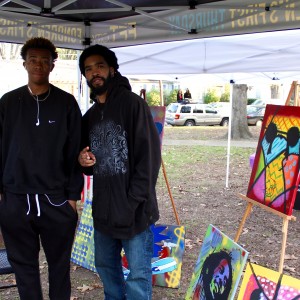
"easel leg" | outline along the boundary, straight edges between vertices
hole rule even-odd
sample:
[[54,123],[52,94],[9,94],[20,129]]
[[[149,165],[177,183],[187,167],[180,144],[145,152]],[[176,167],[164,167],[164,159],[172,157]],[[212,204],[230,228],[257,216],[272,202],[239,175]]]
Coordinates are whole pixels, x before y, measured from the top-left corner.
[[253,204],[249,202],[248,201],[247,207],[245,211],[244,215],[241,221],[237,232],[235,237],[234,241],[237,242],[241,234],[243,228],[246,221],[246,220],[251,212]]
[[172,204],[175,216],[177,223],[177,225],[180,225],[179,217],[178,216],[175,206],[174,200],[172,196],[170,187],[168,181],[165,168],[163,161],[162,159],[161,162],[163,173],[167,187],[168,191]]
[[283,219],[282,234],[283,232],[282,241],[282,247],[280,261],[279,268],[279,272],[282,273],[283,271],[284,260],[285,256],[285,252],[287,239],[288,223],[288,219],[286,218]]

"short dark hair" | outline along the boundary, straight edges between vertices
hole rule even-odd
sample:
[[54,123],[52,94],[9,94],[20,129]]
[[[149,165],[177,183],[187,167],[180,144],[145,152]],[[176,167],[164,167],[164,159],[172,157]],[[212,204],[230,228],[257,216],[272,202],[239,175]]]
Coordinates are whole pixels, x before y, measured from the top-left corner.
[[98,55],[102,56],[109,66],[114,68],[115,71],[117,71],[119,67],[118,63],[117,58],[114,52],[108,48],[102,45],[97,44],[84,49],[84,50],[80,56],[79,61],[79,67],[82,74],[83,75],[85,75],[84,61],[89,57],[93,55]]
[[23,46],[20,53],[23,60],[26,60],[27,51],[30,49],[45,49],[50,51],[52,59],[53,59],[54,62],[58,57],[58,54],[54,45],[51,41],[45,38],[41,37],[36,37],[29,39]]

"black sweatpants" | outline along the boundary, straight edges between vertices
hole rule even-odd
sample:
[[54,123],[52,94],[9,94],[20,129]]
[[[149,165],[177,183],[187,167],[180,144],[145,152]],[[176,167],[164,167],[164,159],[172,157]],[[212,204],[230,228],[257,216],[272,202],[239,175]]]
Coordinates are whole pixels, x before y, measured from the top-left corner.
[[69,300],[71,295],[70,270],[70,259],[75,230],[77,223],[78,215],[67,201],[61,199],[61,197],[54,197],[43,195],[22,195],[9,193],[5,193],[0,203],[0,224],[9,260],[15,273],[18,290],[21,300],[39,300],[43,299],[40,280],[39,261],[40,242],[42,244],[48,264],[49,278],[49,298],[53,300]]

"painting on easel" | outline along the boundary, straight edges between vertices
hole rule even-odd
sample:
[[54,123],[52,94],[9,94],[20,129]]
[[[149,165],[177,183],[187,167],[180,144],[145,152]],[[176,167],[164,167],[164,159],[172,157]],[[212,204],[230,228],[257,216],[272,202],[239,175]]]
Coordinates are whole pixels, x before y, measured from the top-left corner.
[[290,106],[267,105],[255,157],[247,192],[247,197],[251,199],[259,202],[280,212],[289,216],[292,214],[293,207],[299,183],[299,159],[300,137],[300,107]]
[[159,134],[160,142],[160,143],[162,147],[162,142],[164,130],[165,116],[166,107],[164,106],[150,106],[150,111],[157,129]]
[[300,299],[300,280],[261,266],[249,263],[248,262],[245,272],[239,293],[238,300],[250,300],[254,299],[271,300],[280,300],[278,299],[293,300]]
[[239,281],[248,256],[248,252],[212,225],[209,224],[192,277],[190,284],[185,297],[185,300],[200,300],[223,299],[230,300],[234,298]]

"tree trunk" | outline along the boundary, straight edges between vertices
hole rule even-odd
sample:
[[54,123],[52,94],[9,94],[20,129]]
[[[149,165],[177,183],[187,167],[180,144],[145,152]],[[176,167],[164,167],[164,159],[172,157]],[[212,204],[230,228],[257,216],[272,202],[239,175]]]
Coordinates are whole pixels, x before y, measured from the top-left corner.
[[247,122],[247,117],[246,113],[247,107],[247,90],[248,88],[246,84],[233,84],[232,97],[232,110],[231,133],[231,138],[234,140],[249,139],[252,135],[249,130]]
[[271,88],[271,99],[278,99],[280,98],[279,89],[279,85],[275,84],[272,84],[270,88]]

